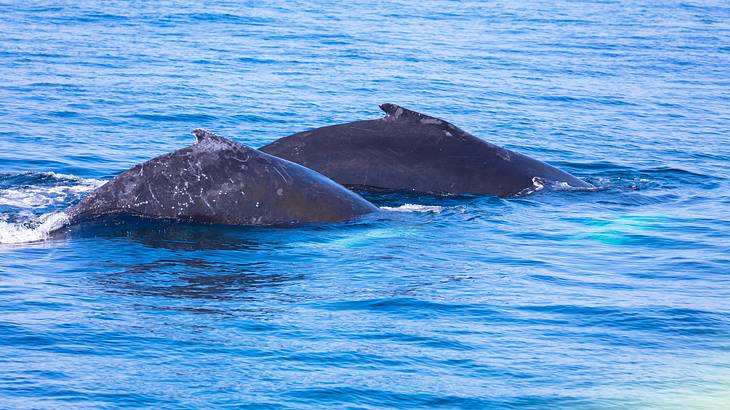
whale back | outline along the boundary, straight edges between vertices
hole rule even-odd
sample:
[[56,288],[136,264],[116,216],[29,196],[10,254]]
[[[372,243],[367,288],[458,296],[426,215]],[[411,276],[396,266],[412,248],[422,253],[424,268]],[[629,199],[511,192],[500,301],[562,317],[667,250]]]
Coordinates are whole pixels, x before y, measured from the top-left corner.
[[198,142],[190,146],[152,159],[127,170],[93,192],[68,212],[73,221],[102,215],[121,213],[157,218],[170,218],[200,222],[239,225],[278,225],[302,223],[331,222],[350,219],[377,210],[373,205],[323,175],[294,163],[267,154],[198,128],[194,133]]
[[264,152],[298,163],[321,173],[346,186],[362,186],[439,194],[490,194],[502,196],[515,195],[534,186],[535,178],[564,183],[578,187],[590,187],[586,183],[567,173],[545,163],[485,141],[472,135],[447,121],[416,112],[394,104],[382,104],[381,109],[387,114],[382,118],[323,127],[291,135],[260,148]]

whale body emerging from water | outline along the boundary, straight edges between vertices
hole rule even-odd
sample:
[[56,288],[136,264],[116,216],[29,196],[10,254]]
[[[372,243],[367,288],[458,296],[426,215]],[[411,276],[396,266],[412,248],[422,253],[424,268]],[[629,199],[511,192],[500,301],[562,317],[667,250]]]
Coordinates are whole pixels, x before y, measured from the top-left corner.
[[110,214],[126,214],[155,218],[167,218],[217,224],[240,225],[281,225],[334,222],[348,220],[378,210],[372,204],[321,174],[291,162],[267,154],[199,128],[192,132],[198,141],[193,145],[158,157],[131,168],[91,193],[78,204],[67,211],[70,223]]
[[546,183],[560,183],[577,188],[592,188],[592,186],[568,173],[542,162],[484,141],[443,120],[426,115],[392,104],[382,104],[381,108],[387,115],[383,118],[323,127],[285,137],[263,147],[260,150],[315,170],[344,185],[369,187],[447,195],[459,195],[463,194],[512,196],[527,192]]

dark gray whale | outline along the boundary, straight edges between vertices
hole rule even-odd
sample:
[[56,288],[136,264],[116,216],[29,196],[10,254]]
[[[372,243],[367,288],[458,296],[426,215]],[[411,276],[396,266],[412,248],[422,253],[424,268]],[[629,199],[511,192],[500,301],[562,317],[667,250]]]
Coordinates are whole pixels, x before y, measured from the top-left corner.
[[381,108],[387,115],[383,118],[329,126],[295,134],[278,140],[259,149],[260,150],[315,170],[344,185],[441,194],[489,194],[501,196],[511,196],[530,191],[545,183],[564,183],[575,188],[592,188],[590,184],[545,163],[486,142],[445,121],[391,104],[382,104]]
[[97,189],[67,212],[70,223],[108,214],[127,214],[156,218],[167,218],[217,224],[242,225],[281,225],[332,222],[347,220],[378,210],[375,206],[323,175],[294,163],[275,157],[200,129],[192,132],[198,140],[195,144],[137,165]]

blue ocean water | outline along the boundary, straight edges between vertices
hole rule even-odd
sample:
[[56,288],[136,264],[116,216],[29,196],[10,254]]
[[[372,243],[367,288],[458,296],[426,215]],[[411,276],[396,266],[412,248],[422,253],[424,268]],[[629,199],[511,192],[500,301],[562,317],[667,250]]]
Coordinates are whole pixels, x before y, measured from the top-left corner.
[[[730,409],[730,5],[721,1],[641,1],[354,2],[319,5],[299,1],[186,3],[173,1],[101,2],[0,2],[0,214],[0,305],[0,407],[5,408],[313,408]],[[304,129],[379,116],[382,102],[392,102],[448,120],[485,139],[561,167],[599,187],[595,192],[543,191],[521,198],[470,197],[466,198],[364,193],[368,199],[387,210],[375,217],[343,224],[286,229],[218,227],[118,219],[72,228],[55,238],[38,241],[45,215],[73,204],[95,187],[137,163],[192,143],[191,129],[201,126],[255,147]]]

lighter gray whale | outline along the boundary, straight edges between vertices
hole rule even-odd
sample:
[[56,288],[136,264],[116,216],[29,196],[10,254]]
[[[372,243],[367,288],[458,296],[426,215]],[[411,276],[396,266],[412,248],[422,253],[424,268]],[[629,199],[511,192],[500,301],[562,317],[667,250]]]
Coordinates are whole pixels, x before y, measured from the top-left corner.
[[215,224],[240,225],[286,225],[345,221],[376,211],[376,207],[356,194],[317,172],[299,165],[216,135],[203,129],[195,129],[193,133],[197,141],[192,145],[150,160],[135,166],[93,191],[79,203],[68,210],[69,224],[110,214],[126,214],[152,218],[165,218]]

